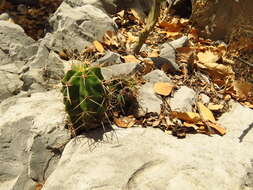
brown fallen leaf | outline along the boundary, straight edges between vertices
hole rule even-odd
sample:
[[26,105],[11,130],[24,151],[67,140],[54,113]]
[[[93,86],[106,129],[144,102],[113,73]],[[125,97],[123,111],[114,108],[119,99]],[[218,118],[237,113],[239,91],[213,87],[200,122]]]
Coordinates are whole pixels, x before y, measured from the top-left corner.
[[242,104],[247,107],[253,109],[253,103],[247,102],[243,102]]
[[219,125],[219,124],[212,122],[207,122],[208,126],[214,129],[221,135],[225,135],[226,133],[226,129]]
[[168,38],[172,37],[176,37],[182,34],[179,32],[175,32],[171,31],[173,32],[169,31],[162,31],[159,33],[164,34],[166,34],[167,39]]
[[145,13],[139,9],[133,8],[130,9],[131,12],[138,21],[144,20],[145,16]]
[[233,82],[231,86],[227,91],[227,93],[231,94],[232,96],[237,98],[241,100],[246,100],[248,98],[253,98],[253,84],[251,83],[250,83],[243,81],[241,81],[237,80]]
[[217,111],[223,109],[224,107],[224,105],[220,104],[209,103],[208,105],[208,109],[213,111]]
[[173,111],[170,113],[171,117],[179,119],[185,121],[192,123],[196,123],[200,121],[201,121],[200,115],[198,113],[192,112],[181,112]]
[[183,125],[185,127],[191,127],[195,129],[196,131],[199,127],[198,126],[192,123],[184,122]]
[[192,55],[193,55],[194,51],[194,49],[190,47],[180,47],[182,48],[177,48],[177,54],[180,60],[180,62],[184,62],[187,63]]
[[159,23],[159,26],[169,32],[180,32],[182,30],[183,26],[180,22],[180,21],[175,19],[174,21],[170,22],[163,21]]
[[166,96],[170,95],[175,86],[176,85],[170,84],[172,83],[159,82],[157,83],[155,83],[154,86],[154,90],[157,94],[161,95]]
[[135,124],[136,120],[134,117],[130,116],[125,116],[127,117],[115,118],[114,117],[114,122],[118,127],[125,128],[129,128],[133,126]]
[[69,60],[69,58],[65,51],[60,51],[59,54],[60,58],[65,60]]
[[105,51],[103,46],[99,41],[95,40],[94,42],[93,40],[93,45],[94,45],[98,52],[103,53],[105,52],[103,51]]
[[199,102],[197,104],[198,110],[202,120],[206,121],[210,121],[214,122],[216,121],[213,115],[213,114],[203,103]]
[[214,63],[218,61],[219,60],[219,56],[216,54],[210,51],[206,51],[204,52],[199,52],[197,55],[198,58],[201,63]]
[[117,13],[117,15],[121,16],[119,17],[124,17],[125,11],[126,10],[123,10]]
[[123,56],[123,60],[124,59],[126,63],[138,63],[142,62],[133,55],[126,55],[128,56]]
[[209,51],[204,51],[206,52],[199,52],[197,55],[199,61],[197,64],[198,67],[208,70],[209,74],[211,74],[213,78],[222,78],[222,80],[224,80],[223,76],[230,76],[234,77],[235,74],[231,66],[222,64],[216,63],[220,58],[219,55],[218,55],[213,52]]
[[114,46],[118,47],[119,45],[117,36],[115,32],[113,31],[107,31],[103,37],[103,43],[107,45],[108,46]]
[[41,190],[43,186],[42,184],[36,184],[35,186],[35,190]]
[[189,30],[188,38],[191,39],[197,39],[198,37],[198,30],[194,28],[191,28],[190,32]]

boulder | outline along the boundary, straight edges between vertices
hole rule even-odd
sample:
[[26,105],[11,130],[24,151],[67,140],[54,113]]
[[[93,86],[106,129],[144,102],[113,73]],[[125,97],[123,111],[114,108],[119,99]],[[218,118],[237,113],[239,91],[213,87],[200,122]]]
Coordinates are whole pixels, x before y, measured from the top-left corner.
[[20,77],[24,83],[23,88],[23,90],[32,92],[39,92],[51,89],[60,82],[64,75],[64,69],[66,62],[60,58],[58,54],[53,51],[49,50],[44,43],[44,39],[40,43],[39,48],[37,52],[33,58],[27,63],[23,72],[22,72]]
[[106,12],[112,14],[110,13],[115,13],[117,10],[117,5],[115,4],[115,0],[64,0],[64,2],[68,4],[72,7],[78,7],[83,6],[89,4],[94,6]]
[[253,110],[249,108],[247,108],[235,102],[231,102],[230,104],[231,110],[228,112],[223,114],[219,119],[219,123],[223,126],[227,128],[229,132],[226,136],[228,136],[232,138],[236,141],[241,142],[245,141],[245,143],[253,143],[253,137],[252,139],[253,133]]
[[42,93],[34,93],[29,97],[25,94],[21,94],[17,96],[7,99],[0,104],[0,168],[0,189],[9,190],[17,190],[22,189],[31,190],[35,190],[35,183],[43,183],[53,170],[59,158],[61,151],[55,151],[59,149],[70,139],[70,135],[67,129],[65,129],[65,119],[66,115],[64,109],[60,92],[52,91]]
[[91,42],[95,40],[101,40],[105,32],[111,30],[115,30],[115,26],[116,26],[114,22],[108,15],[98,8],[89,4],[83,6],[77,7],[71,7],[68,3],[63,2],[54,14],[49,21],[52,27],[53,33],[51,34],[47,34],[44,39],[47,47],[51,49],[55,50],[59,52],[63,49],[73,50],[76,49],[79,51],[81,51]]
[[0,21],[0,45],[1,43],[0,52],[0,57],[1,61],[0,68],[0,102],[7,98],[19,93],[23,86],[23,81],[18,77],[21,71],[24,66],[31,58],[36,52],[38,48],[37,43],[31,38],[26,35],[21,27],[13,23],[6,21]]
[[241,190],[244,183],[244,178],[247,173],[247,168],[252,167],[250,159],[253,158],[253,152],[251,151],[252,143],[239,143],[238,141],[227,136],[221,137],[216,135],[212,137],[204,135],[190,135],[185,139],[177,139],[162,132],[161,130],[152,128],[132,128],[128,129],[117,129],[114,131],[103,134],[103,130],[99,131],[95,131],[87,137],[83,136],[78,137],[67,144],[60,161],[56,169],[50,176],[41,190],[53,190],[57,189],[66,190],[74,190],[78,189],[87,190],[91,189],[104,190],[116,190],[120,189],[129,190],[178,189],[201,190],[207,189],[224,190]]

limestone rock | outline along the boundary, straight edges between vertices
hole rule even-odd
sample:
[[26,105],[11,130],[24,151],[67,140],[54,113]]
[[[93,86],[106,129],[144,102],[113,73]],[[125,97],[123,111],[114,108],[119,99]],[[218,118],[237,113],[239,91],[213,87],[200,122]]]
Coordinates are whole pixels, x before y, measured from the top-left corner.
[[37,43],[31,38],[26,35],[21,27],[13,23],[6,21],[0,21],[0,45],[1,43],[0,52],[0,57],[1,61],[0,66],[0,102],[3,100],[16,94],[22,89],[23,83],[19,78],[20,70],[29,59],[36,53],[37,49]]
[[170,79],[163,71],[159,70],[154,70],[143,77],[147,82],[139,88],[139,92],[137,98],[137,100],[139,107],[137,115],[139,116],[143,116],[147,113],[155,113],[160,114],[161,112],[161,104],[163,103],[162,100],[159,95],[156,94],[153,88],[154,88],[154,84],[157,82],[168,82],[172,81]]
[[192,112],[192,107],[195,103],[196,99],[196,92],[193,90],[185,86],[182,86],[180,89],[175,92],[173,98],[168,99],[167,103],[168,102],[170,106],[172,111],[187,112]]
[[227,136],[233,138],[238,141],[242,141],[249,142],[253,143],[253,110],[249,108],[247,108],[243,106],[238,103],[232,102],[231,105],[231,110],[228,112],[223,114],[219,119],[219,123],[223,126],[227,128],[228,132]]
[[105,80],[108,80],[112,78],[113,77],[121,77],[128,76],[135,73],[138,69],[139,68],[139,64],[137,63],[124,63],[122,64],[118,64],[106,67],[102,67],[101,70],[103,76]]
[[78,7],[89,4],[94,6],[102,10],[103,10],[108,13],[115,13],[117,9],[117,5],[115,4],[115,0],[66,0],[63,2],[65,2],[71,6],[72,7]]
[[117,53],[109,51],[104,55],[104,56],[96,61],[97,64],[104,66],[108,66],[117,64],[121,64],[122,63],[121,58],[121,56]]
[[97,131],[92,134],[93,138],[82,136],[72,140],[66,147],[57,168],[47,180],[42,190],[52,190],[56,189],[67,190],[74,190],[78,189],[87,190],[91,189],[104,190],[116,190],[120,189],[129,190],[177,189],[202,190],[206,189],[225,190],[240,190],[243,177],[246,173],[246,167],[251,167],[250,159],[253,155],[253,151],[249,151],[252,144],[241,144],[228,137],[224,138],[219,136],[210,137],[203,135],[191,135],[187,138],[183,140],[178,140],[171,136],[168,136],[158,129],[148,128],[130,128],[132,129],[118,130],[102,135],[102,131]]
[[53,91],[48,92],[31,94],[31,97],[14,97],[7,99],[0,104],[0,167],[0,174],[1,178],[0,189],[16,189],[14,190],[22,189],[33,190],[35,182],[43,182],[48,176],[55,166],[52,162],[57,162],[58,157],[51,149],[58,147],[67,142],[70,138],[68,131],[64,128],[66,115],[64,110],[64,106],[59,92]]
[[171,72],[179,71],[179,66],[176,62],[176,49],[182,47],[188,42],[188,38],[185,36],[182,37],[176,40],[169,42],[167,42],[161,45],[161,51],[160,56],[155,58],[151,58],[158,66],[158,67],[162,65],[167,64],[169,67],[169,69],[167,69]]
[[105,32],[111,30],[115,30],[115,24],[111,18],[101,10],[93,6],[88,4],[83,6],[77,7],[71,7],[68,3],[63,2],[54,14],[50,19],[50,23],[53,29],[53,33],[47,35],[44,39],[46,42],[48,48],[60,51],[65,48],[71,50],[78,49],[76,50],[82,51],[88,44],[94,40],[101,40]]

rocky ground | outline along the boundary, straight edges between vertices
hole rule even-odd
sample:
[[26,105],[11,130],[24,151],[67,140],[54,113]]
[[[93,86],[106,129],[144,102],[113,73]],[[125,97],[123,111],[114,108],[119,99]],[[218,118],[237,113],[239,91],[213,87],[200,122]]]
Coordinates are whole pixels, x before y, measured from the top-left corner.
[[[253,184],[253,119],[252,100],[245,98],[249,90],[230,92],[215,86],[210,73],[190,72],[194,67],[184,71],[184,55],[175,49],[187,50],[198,45],[197,51],[216,50],[220,44],[216,46],[210,40],[195,41],[194,32],[186,31],[185,20],[180,20],[180,33],[177,25],[173,25],[173,17],[165,18],[166,27],[174,27],[173,33],[166,31],[164,36],[163,26],[157,27],[143,48],[143,53],[137,56],[129,56],[129,49],[135,38],[130,34],[136,34],[142,25],[132,13],[117,13],[120,9],[112,1],[94,0],[66,0],[52,7],[57,8],[55,12],[46,11],[49,18],[42,18],[49,24],[39,29],[44,32],[33,33],[38,25],[31,30],[22,28],[22,23],[15,22],[16,8],[12,3],[7,12],[0,15],[0,55],[1,59],[0,72],[0,189],[7,190],[77,190],[120,190],[177,189],[202,190],[206,189],[221,190],[253,190]],[[66,127],[66,115],[59,84],[67,67],[72,63],[83,60],[82,54],[74,53],[84,51],[95,39],[101,42],[92,49],[94,63],[103,65],[102,70],[105,80],[115,76],[129,76],[137,73],[144,79],[138,85],[138,104],[136,125],[125,128],[121,124],[112,126],[112,130],[97,129],[75,137]],[[197,124],[187,128],[182,118],[176,120],[182,122],[175,127],[175,123],[167,124],[170,128],[158,127],[164,124],[160,117],[165,118],[163,106],[169,104],[172,112],[188,113],[197,112],[196,107],[199,97],[207,108],[209,103],[225,106],[219,110],[213,110],[215,121],[222,129],[226,129],[224,134],[219,129],[215,133],[210,135]],[[156,83],[173,83],[175,87],[169,96],[163,97],[153,89]],[[108,31],[118,31],[119,36],[112,41],[113,35],[105,41],[104,34]],[[34,9],[42,11],[45,9],[45,5],[41,4]],[[29,13],[29,7],[23,2],[23,6]],[[139,1],[139,8],[144,5]],[[202,54],[197,54],[200,60]]]

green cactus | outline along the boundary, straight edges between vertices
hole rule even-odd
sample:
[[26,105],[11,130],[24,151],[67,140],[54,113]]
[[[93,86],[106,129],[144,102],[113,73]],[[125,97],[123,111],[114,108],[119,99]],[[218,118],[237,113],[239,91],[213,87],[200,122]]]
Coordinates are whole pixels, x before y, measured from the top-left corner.
[[134,106],[134,96],[132,92],[132,87],[135,82],[129,78],[116,78],[106,81],[104,79],[101,73],[101,69],[98,67],[93,67],[89,65],[85,64],[73,64],[71,68],[65,75],[62,81],[63,86],[62,91],[64,98],[64,102],[66,110],[69,116],[70,121],[76,133],[93,128],[99,127],[104,123],[108,123],[111,118],[112,120],[113,113],[118,112],[124,113],[128,114],[130,108]]
[[98,124],[96,121],[102,122],[105,116],[105,113],[107,110],[106,94],[103,85],[103,77],[100,68],[96,67],[91,67],[87,65],[83,64],[73,64],[71,70],[68,71],[62,81],[63,86],[62,88],[62,92],[64,96],[64,102],[66,110],[70,117],[71,122],[75,125],[84,126],[81,128],[86,129],[93,128]]

